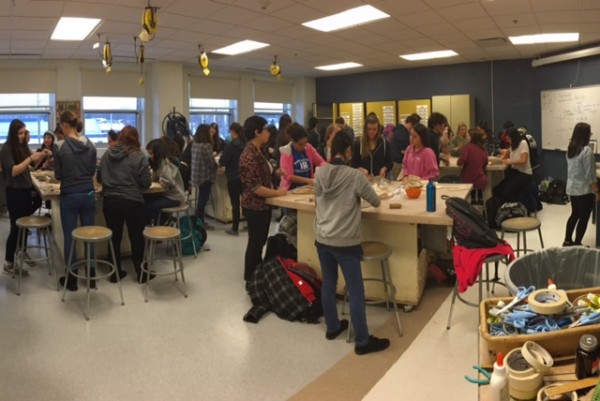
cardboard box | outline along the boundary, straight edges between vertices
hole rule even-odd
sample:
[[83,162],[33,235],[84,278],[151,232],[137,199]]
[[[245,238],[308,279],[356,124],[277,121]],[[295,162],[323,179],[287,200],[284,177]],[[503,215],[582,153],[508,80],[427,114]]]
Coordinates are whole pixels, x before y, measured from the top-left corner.
[[[505,356],[512,349],[520,347],[527,341],[532,341],[537,343],[549,351],[553,357],[568,356],[574,355],[578,346],[580,338],[583,334],[594,334],[600,341],[600,324],[575,327],[552,332],[536,334],[522,334],[510,336],[491,336],[489,332],[489,326],[487,322],[488,314],[488,310],[501,299],[506,303],[510,302],[512,298],[504,297],[506,298],[491,298],[483,300],[480,305],[480,310],[481,322],[480,329],[482,338],[487,344],[487,348],[489,353],[488,357],[494,360],[498,352],[502,352]],[[600,287],[594,287],[567,291],[568,298],[572,301],[578,297],[589,293],[600,294]]]

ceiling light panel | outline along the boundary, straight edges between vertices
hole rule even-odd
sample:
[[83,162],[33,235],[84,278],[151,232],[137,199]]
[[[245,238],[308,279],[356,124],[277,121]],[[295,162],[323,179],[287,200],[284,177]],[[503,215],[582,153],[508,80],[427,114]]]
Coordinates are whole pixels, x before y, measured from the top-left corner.
[[545,43],[554,43],[575,42],[579,40],[579,33],[554,33],[550,34],[525,35],[521,36],[510,36],[509,39],[514,45],[525,45]]
[[362,67],[362,64],[360,64],[353,62],[345,62],[347,63],[343,63],[328,65],[318,66],[314,68],[317,69],[325,71],[332,71],[346,69]]
[[254,41],[250,40],[245,40],[222,48],[212,51],[213,53],[229,55],[236,55],[245,53],[260,49],[269,46],[269,44]]
[[437,51],[420,53],[412,54],[400,55],[400,57],[406,60],[411,61],[415,61],[433,59],[451,57],[459,55],[451,50],[444,50],[442,51]]
[[100,19],[86,18],[62,17],[57,24],[51,37],[52,40],[81,41],[88,37],[88,36],[98,25],[101,21]]
[[302,23],[302,25],[310,28],[325,32],[330,32],[365,24],[378,20],[390,17],[390,15],[383,12],[370,5],[363,6],[351,9],[326,17]]

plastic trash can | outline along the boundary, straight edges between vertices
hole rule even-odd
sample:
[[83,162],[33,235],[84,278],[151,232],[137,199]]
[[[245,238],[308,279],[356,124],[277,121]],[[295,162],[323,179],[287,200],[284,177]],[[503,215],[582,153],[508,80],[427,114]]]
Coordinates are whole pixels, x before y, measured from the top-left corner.
[[505,272],[505,282],[511,294],[515,296],[518,286],[534,286],[538,289],[547,287],[548,279],[552,279],[559,289],[568,290],[600,286],[600,250],[577,246],[575,247],[561,247],[549,248],[527,254],[509,264]]

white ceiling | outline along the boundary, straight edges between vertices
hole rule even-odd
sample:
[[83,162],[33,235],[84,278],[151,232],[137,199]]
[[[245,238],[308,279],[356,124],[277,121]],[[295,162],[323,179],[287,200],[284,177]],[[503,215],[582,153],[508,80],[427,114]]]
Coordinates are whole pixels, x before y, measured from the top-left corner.
[[[210,57],[210,70],[232,70],[267,71],[274,55],[278,56],[284,76],[324,76],[341,74],[314,70],[315,66],[352,61],[360,63],[365,67],[348,71],[354,72],[384,70],[421,66],[508,59],[531,59],[547,53],[593,43],[600,42],[600,0],[152,0],[151,5],[159,7],[157,37],[146,46],[146,61],[161,60],[195,64],[198,54],[198,45],[202,44],[208,52],[244,39],[250,39],[269,43],[270,47],[238,56]],[[141,31],[141,15],[147,0],[82,0],[76,1],[42,0],[0,0],[0,59],[94,59],[100,57],[91,45],[98,40],[95,34],[84,42],[57,42],[49,39],[60,16],[101,18],[103,22],[96,32],[107,36],[112,44],[115,62],[135,62],[133,36]],[[389,19],[332,33],[324,33],[303,27],[300,23],[368,3],[391,15]],[[483,45],[481,39],[504,38],[513,35],[544,33],[549,32],[580,32],[580,43],[545,45],[514,46],[508,41],[498,46]],[[400,59],[399,54],[451,49],[459,53],[458,57],[432,61],[410,62]]]

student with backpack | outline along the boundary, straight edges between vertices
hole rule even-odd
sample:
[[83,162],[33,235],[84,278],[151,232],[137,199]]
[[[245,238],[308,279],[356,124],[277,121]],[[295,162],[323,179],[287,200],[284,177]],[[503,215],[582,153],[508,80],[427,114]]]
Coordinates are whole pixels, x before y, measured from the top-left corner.
[[[566,156],[567,160],[567,184],[566,189],[571,201],[571,214],[567,220],[565,237],[563,246],[581,245],[595,201],[599,201],[599,187],[597,181],[595,170],[595,159],[592,149],[588,146],[590,138],[592,134],[590,125],[586,123],[578,123],[574,128],[573,133],[568,148]],[[575,239],[573,242],[572,235],[575,230]]]
[[364,175],[347,165],[352,158],[352,140],[346,135],[337,135],[333,141],[331,163],[320,168],[315,175],[316,218],[315,223],[315,243],[322,270],[323,279],[322,292],[322,304],[327,328],[326,339],[333,340],[348,328],[348,319],[339,320],[336,304],[336,290],[339,264],[344,276],[349,295],[350,312],[356,337],[355,353],[361,355],[384,350],[389,347],[390,341],[369,335],[365,310],[364,287],[361,268],[362,249],[360,245],[361,199],[365,199],[374,207],[380,206],[380,200]]

